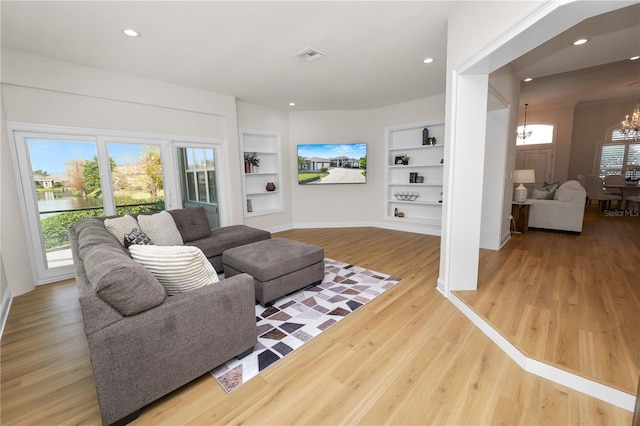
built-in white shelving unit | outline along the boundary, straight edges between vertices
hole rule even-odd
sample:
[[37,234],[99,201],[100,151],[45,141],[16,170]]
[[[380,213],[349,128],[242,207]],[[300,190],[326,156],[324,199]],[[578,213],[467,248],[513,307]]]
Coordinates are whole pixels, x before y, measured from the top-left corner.
[[[281,156],[280,134],[244,129],[240,129],[240,145],[243,176],[242,183],[244,198],[244,216],[249,217],[277,213],[283,211]],[[245,167],[244,153],[255,153],[260,161],[259,167]],[[266,188],[269,182],[273,182],[275,190],[269,192]]]
[[[408,223],[441,226],[444,160],[444,121],[432,121],[385,128],[386,156],[385,181],[385,218],[389,220]],[[427,140],[423,145],[423,131],[426,127],[430,138],[435,138],[435,144],[430,144]],[[413,194],[412,200],[400,200],[394,194]],[[402,164],[401,159],[404,155],[409,157],[408,164]],[[415,183],[411,180],[412,172],[417,178]],[[403,217],[397,216],[396,213],[403,213]]]

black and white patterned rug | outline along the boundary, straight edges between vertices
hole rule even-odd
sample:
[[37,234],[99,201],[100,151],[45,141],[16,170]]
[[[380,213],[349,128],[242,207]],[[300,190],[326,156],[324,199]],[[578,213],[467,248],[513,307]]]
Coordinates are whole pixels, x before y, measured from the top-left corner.
[[402,279],[327,258],[325,258],[325,275],[322,283],[308,287],[275,301],[272,307],[265,308],[257,303],[256,312],[258,342],[252,353],[241,360],[233,359],[210,372],[226,392],[230,393],[273,364],[309,341],[362,306],[398,283]]

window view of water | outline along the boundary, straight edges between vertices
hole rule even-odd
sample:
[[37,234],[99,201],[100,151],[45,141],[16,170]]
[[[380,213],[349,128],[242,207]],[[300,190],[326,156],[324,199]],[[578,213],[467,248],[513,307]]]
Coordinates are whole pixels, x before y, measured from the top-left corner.
[[67,210],[71,210],[95,207],[102,207],[102,198],[90,198],[78,196],[74,196],[69,193],[47,191],[37,193],[38,209],[41,214],[40,217],[42,219],[53,216]]

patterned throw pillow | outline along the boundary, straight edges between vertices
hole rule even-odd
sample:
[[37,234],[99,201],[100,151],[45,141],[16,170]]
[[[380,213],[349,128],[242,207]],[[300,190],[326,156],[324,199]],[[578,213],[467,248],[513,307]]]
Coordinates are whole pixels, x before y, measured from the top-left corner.
[[138,216],[138,220],[139,228],[153,241],[155,245],[162,246],[173,246],[184,245],[183,240],[181,235],[172,216],[166,210],[158,213],[150,215],[146,215],[142,214]]
[[129,249],[132,258],[148,269],[164,287],[168,295],[173,295],[189,291],[207,285],[219,282],[218,276],[214,268],[200,249],[193,246],[170,246],[148,245],[131,245]]
[[133,245],[147,245],[152,243],[148,236],[138,228],[134,228],[129,234],[125,234],[124,239],[124,246],[127,248]]

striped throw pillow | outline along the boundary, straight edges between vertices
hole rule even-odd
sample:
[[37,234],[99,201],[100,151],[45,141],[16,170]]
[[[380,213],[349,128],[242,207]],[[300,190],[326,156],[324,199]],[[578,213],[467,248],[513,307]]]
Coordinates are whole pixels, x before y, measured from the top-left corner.
[[133,245],[129,247],[132,258],[149,270],[164,287],[168,295],[175,295],[218,282],[219,278],[214,268],[200,249],[193,246],[170,246],[148,245]]
[[158,213],[150,215],[146,215],[142,214],[138,216],[139,227],[151,240],[155,245],[168,246],[184,245],[183,240],[172,216],[167,211],[163,211]]

